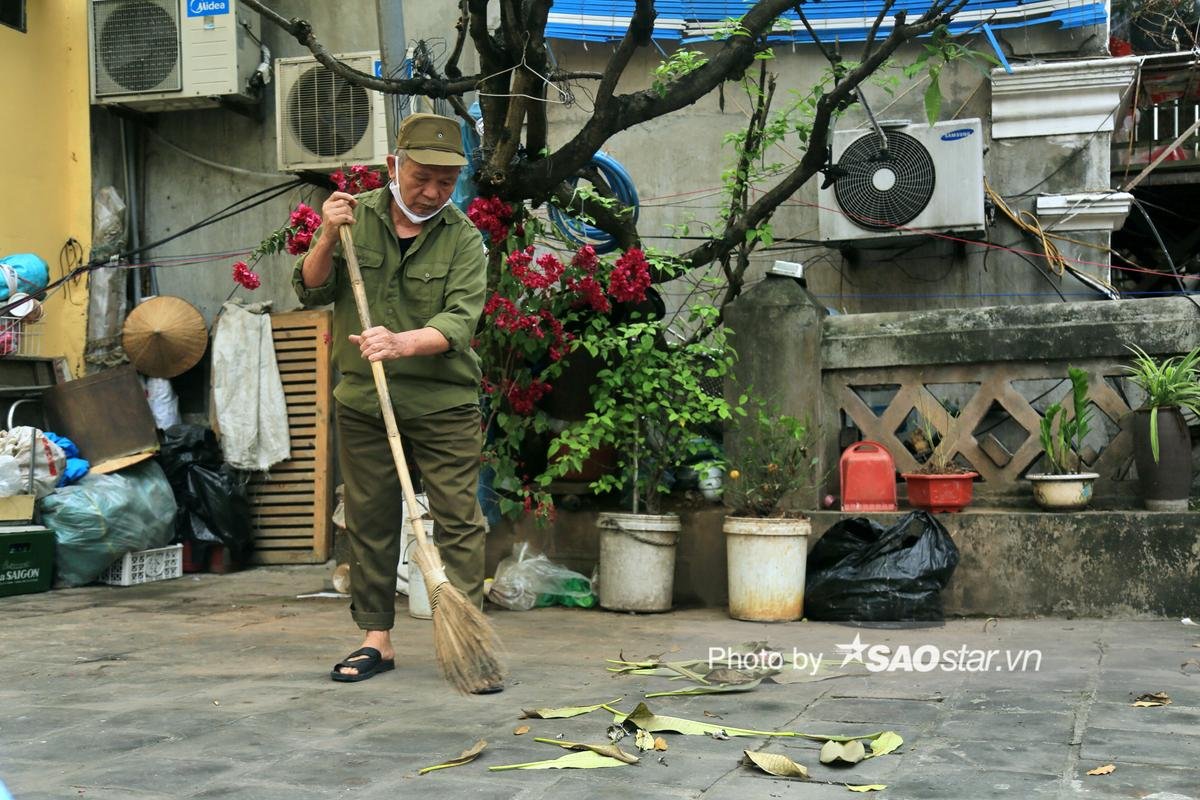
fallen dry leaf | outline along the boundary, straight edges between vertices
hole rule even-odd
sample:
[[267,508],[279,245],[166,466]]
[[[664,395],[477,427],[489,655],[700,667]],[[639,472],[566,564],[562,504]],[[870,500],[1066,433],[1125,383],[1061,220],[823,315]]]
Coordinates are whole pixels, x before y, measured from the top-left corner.
[[780,777],[805,779],[809,777],[807,768],[795,762],[784,754],[743,751],[745,756],[743,764],[748,766],[752,765],[772,775]]
[[892,752],[899,748],[903,743],[903,738],[896,733],[891,731],[885,731],[869,741],[871,745],[871,753],[866,758],[871,758],[887,754]]
[[650,733],[640,728],[635,732],[635,744],[640,751],[645,751],[654,749],[654,741],[655,737]]
[[421,775],[437,770],[459,766],[471,762],[487,747],[487,740],[479,740],[472,747],[465,750],[457,757],[437,765],[426,767],[419,770],[418,774]]
[[1187,675],[1188,667],[1193,667],[1200,673],[1200,659],[1192,659],[1189,659],[1181,664],[1180,671]]
[[1108,764],[1088,771],[1087,771],[1086,775],[1106,775],[1115,771],[1116,767],[1112,764]]
[[604,707],[617,704],[622,698],[604,703],[586,706],[551,708],[523,709],[521,718],[552,719],[573,717],[589,713]]
[[711,733],[711,737],[716,740],[728,740],[730,737],[725,730],[718,730]]
[[665,751],[669,748],[666,742],[662,737],[655,737],[653,743],[653,748],[657,751]]
[[847,784],[846,788],[853,792],[859,792],[884,791],[888,786],[883,784],[859,785],[851,785]]
[[534,738],[536,742],[552,744],[570,750],[589,751],[605,757],[612,758],[631,764],[639,762],[639,758],[623,751],[615,744],[602,745],[564,741],[542,738]]
[[855,739],[847,742],[827,741],[822,747],[820,753],[820,763],[825,764],[841,763],[851,765],[859,763],[866,757],[865,748],[860,740]]
[[[717,719],[723,719],[723,716],[705,710],[702,714],[706,717]],[[1199,647],[1200,645],[1195,645]]]
[[1157,707],[1169,705],[1173,702],[1165,692],[1158,692],[1156,693],[1146,693],[1138,696],[1132,704],[1133,707],[1145,708],[1150,707]]
[[513,730],[513,734],[518,736],[530,732],[530,727],[526,725],[521,725]]
[[501,771],[519,769],[532,769],[536,770],[547,769],[597,768],[626,766],[629,762],[610,757],[591,751],[583,751],[568,754],[557,759],[508,765],[502,765],[489,767],[489,771]]

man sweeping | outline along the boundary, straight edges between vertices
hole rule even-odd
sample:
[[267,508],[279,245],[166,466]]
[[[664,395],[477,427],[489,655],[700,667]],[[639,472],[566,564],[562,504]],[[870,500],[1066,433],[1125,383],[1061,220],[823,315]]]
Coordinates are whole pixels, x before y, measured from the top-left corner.
[[[333,304],[333,365],[342,376],[335,390],[339,461],[345,487],[346,527],[351,548],[351,616],[365,634],[362,646],[332,668],[331,679],[343,682],[361,681],[394,668],[393,642],[395,582],[401,551],[402,494],[372,371],[375,361],[383,365],[398,433],[407,443],[421,473],[435,527],[434,537],[449,581],[477,610],[483,599],[485,521],[476,498],[482,441],[478,395],[481,375],[478,357],[469,344],[482,310],[486,283],[485,257],[480,234],[450,200],[465,159],[457,123],[435,114],[412,114],[399,125],[395,153],[387,156],[389,186],[355,196],[335,191],[322,206],[322,224],[308,253],[297,261],[292,284],[305,306]],[[364,330],[360,324],[342,243],[342,226],[350,226],[368,314],[374,325]],[[473,688],[478,694],[501,690],[499,682]]]

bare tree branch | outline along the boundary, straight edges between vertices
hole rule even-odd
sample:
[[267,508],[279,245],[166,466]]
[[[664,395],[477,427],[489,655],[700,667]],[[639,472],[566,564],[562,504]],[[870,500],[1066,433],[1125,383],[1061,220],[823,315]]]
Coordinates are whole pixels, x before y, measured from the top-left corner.
[[653,0],[637,0],[636,7],[628,29],[609,61],[597,92],[594,105],[598,107],[610,99],[622,74],[636,50],[649,44],[656,12]]
[[880,27],[887,15],[894,5],[895,0],[885,0],[885,1],[869,32],[865,42],[863,53],[863,58],[868,57],[872,50],[875,38]]
[[760,37],[770,30],[777,16],[792,5],[795,0],[759,0],[742,19],[741,27],[748,33],[725,40],[720,51],[703,66],[667,87],[665,94],[650,90],[612,97],[604,104],[597,99],[595,112],[574,137],[546,159],[517,169],[510,176],[510,181],[518,182],[535,196],[544,196],[558,183],[574,174],[613,135],[637,124],[691,105],[726,80],[740,76],[753,61],[755,54],[761,46]]
[[312,52],[317,61],[331,71],[355,85],[368,89],[393,94],[421,95],[433,98],[446,98],[452,95],[460,95],[473,89],[478,81],[478,76],[471,76],[452,81],[424,78],[402,79],[377,78],[373,75],[356,70],[346,65],[333,56],[317,39],[309,22],[301,19],[287,20],[257,0],[243,0],[246,6],[257,11],[265,18],[280,27]]
[[904,10],[897,13],[893,30],[880,46],[819,99],[806,152],[795,169],[764,194],[740,217],[729,222],[720,236],[693,249],[679,257],[692,269],[704,266],[722,258],[744,240],[747,232],[769,218],[781,203],[796,192],[824,166],[826,140],[835,113],[851,101],[856,88],[879,68],[902,44],[947,22],[965,4],[966,0],[937,0],[915,24],[906,25]]
[[470,20],[470,12],[468,0],[460,0],[460,16],[456,26],[456,39],[455,44],[444,68],[445,74],[450,78],[454,79],[463,77],[461,71],[458,67],[458,62],[462,54],[466,39]]
[[627,249],[638,245],[639,240],[633,218],[632,209],[624,206],[613,208],[585,197],[575,192],[571,184],[564,182],[554,188],[550,196],[559,208],[572,215],[585,215],[594,220],[596,226],[613,235],[619,248]]
[[811,38],[822,54],[833,67],[835,71],[835,76],[840,77],[840,72],[842,69],[840,56],[827,48],[815,31],[803,11],[802,3],[796,3],[794,9]]

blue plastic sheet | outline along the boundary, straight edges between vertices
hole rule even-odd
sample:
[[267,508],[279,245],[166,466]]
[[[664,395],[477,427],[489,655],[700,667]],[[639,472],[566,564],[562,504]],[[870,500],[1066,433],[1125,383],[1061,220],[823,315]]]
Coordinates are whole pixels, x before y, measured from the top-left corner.
[[74,484],[90,471],[90,463],[81,457],[78,447],[71,439],[51,432],[45,432],[45,437],[61,448],[66,456],[66,464],[62,474],[57,484],[58,487]]
[[7,300],[12,292],[34,294],[45,288],[49,279],[48,264],[42,259],[33,253],[11,254],[0,259],[0,301]]

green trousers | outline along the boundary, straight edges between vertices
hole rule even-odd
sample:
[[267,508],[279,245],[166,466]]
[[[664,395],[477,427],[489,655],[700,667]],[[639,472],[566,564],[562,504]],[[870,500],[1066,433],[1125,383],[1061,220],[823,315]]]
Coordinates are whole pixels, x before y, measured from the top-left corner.
[[[405,515],[401,488],[382,419],[373,418],[337,404],[338,454],[344,485],[346,527],[351,548],[351,613],[355,622],[362,630],[390,630],[394,624],[397,569],[401,555],[401,525]],[[478,606],[482,606],[485,563],[485,521],[477,500],[482,438],[480,410],[471,404],[419,417],[396,420],[411,465],[418,467],[434,521],[434,536],[450,582]]]

